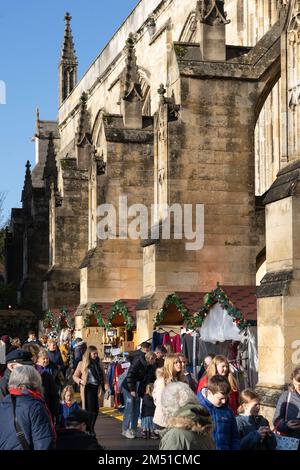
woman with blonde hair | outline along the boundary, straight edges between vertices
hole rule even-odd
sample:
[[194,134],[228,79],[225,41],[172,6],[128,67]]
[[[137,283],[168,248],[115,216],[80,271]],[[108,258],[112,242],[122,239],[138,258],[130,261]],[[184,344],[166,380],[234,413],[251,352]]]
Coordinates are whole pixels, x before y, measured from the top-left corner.
[[182,363],[180,358],[180,354],[168,354],[165,358],[164,365],[162,369],[157,369],[157,378],[154,383],[153,396],[154,403],[156,407],[153,419],[153,421],[158,429],[166,428],[167,424],[167,417],[162,407],[161,400],[162,393],[166,385],[173,382],[185,382],[185,378],[183,372]]
[[82,408],[89,413],[89,431],[91,435],[95,435],[94,427],[99,413],[99,398],[102,398],[104,390],[109,390],[109,385],[108,385],[104,367],[98,355],[98,351],[96,347],[91,345],[87,348],[82,361],[80,361],[74,373],[73,378],[74,382],[80,385],[80,389]]
[[213,358],[207,369],[206,373],[200,380],[198,384],[196,392],[200,393],[203,388],[207,388],[208,380],[212,377],[216,375],[220,375],[225,376],[228,380],[231,386],[231,390],[228,396],[228,403],[236,416],[239,404],[239,394],[236,380],[233,374],[230,369],[229,361],[226,357],[221,355],[218,355]]

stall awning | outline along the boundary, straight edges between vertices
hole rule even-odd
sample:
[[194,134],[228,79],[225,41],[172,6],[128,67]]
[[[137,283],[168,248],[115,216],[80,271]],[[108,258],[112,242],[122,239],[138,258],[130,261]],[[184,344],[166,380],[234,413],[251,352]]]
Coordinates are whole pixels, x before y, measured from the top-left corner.
[[[229,299],[238,310],[240,310],[244,317],[248,321],[257,321],[257,309],[256,286],[219,286],[225,293]],[[207,292],[187,292],[177,291],[176,294],[188,310],[191,315],[200,310],[204,304],[203,299]]]

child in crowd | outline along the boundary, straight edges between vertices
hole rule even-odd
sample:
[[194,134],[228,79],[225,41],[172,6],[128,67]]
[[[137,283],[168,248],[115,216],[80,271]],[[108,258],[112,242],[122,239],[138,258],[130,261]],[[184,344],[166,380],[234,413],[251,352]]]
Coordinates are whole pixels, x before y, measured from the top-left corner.
[[59,417],[60,426],[63,427],[65,426],[65,422],[67,418],[70,414],[72,412],[79,409],[79,406],[77,402],[74,398],[74,392],[72,386],[68,385],[63,390],[61,395],[61,399]]
[[142,435],[141,437],[145,439],[147,438],[158,439],[158,435],[154,433],[155,426],[153,422],[153,418],[155,410],[155,407],[152,395],[154,386],[155,384],[151,383],[146,386],[146,391],[142,403],[141,417]]
[[236,418],[239,433],[241,440],[241,450],[274,450],[276,447],[276,436],[270,431],[269,422],[263,416],[259,415],[260,407],[260,402],[259,397],[256,393],[249,389],[245,389],[240,396],[241,404],[238,410],[239,414]]
[[226,404],[228,396],[231,390],[230,384],[228,380],[225,376],[215,375],[208,380],[208,386],[197,393],[197,396],[201,405],[208,410],[211,416],[213,424],[213,436],[217,450],[240,450],[240,440],[236,422],[235,416],[231,408]]

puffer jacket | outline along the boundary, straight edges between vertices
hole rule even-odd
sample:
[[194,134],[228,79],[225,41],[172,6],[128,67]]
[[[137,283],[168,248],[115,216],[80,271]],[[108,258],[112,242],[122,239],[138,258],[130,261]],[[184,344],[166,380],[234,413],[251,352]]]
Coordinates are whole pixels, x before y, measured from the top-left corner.
[[[239,392],[236,390],[231,390],[228,395],[228,404],[236,416],[238,414],[239,400]],[[207,388],[208,384],[208,376],[206,375],[199,380],[196,391],[197,395],[202,389]]]
[[[31,450],[48,450],[53,448],[55,439],[55,432],[50,419],[50,415],[47,411],[44,402],[41,400],[29,395],[16,396],[16,414],[17,420],[23,432]],[[13,408],[11,395],[7,395],[2,402],[0,406],[0,450],[23,450],[15,431],[13,417]]]
[[142,390],[144,390],[144,386],[142,386],[144,380],[146,375],[147,367],[147,363],[145,359],[145,355],[141,355],[138,359],[134,360],[129,369],[126,377],[123,382],[123,388],[130,392],[137,391],[137,383],[140,384],[138,392],[139,396],[142,396]]
[[256,416],[247,416],[242,414],[236,417],[239,435],[241,439],[241,450],[274,450],[277,444],[275,434],[271,433],[262,440],[258,430],[260,427],[264,427],[269,426],[269,422],[264,417],[260,415]]
[[237,427],[235,415],[229,406],[225,404],[219,407],[214,406],[206,397],[207,389],[202,389],[202,391],[197,394],[200,404],[208,410],[211,416],[213,424],[213,436],[217,450],[240,450],[240,440]]
[[159,450],[211,450],[216,449],[211,435],[212,429],[211,419],[207,410],[200,405],[188,404],[178,410],[176,414],[168,419],[168,427],[160,432],[161,440]]

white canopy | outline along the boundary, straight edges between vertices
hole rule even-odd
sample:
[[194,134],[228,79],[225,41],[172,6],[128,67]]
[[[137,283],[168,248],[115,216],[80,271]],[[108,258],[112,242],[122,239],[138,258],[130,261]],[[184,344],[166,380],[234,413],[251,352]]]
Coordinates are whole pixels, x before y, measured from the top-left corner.
[[244,334],[240,332],[239,328],[225,309],[224,310],[218,302],[210,309],[209,313],[204,320],[200,332],[202,341],[209,342],[214,344],[217,342],[223,342],[227,340],[239,341],[243,341],[245,338]]

